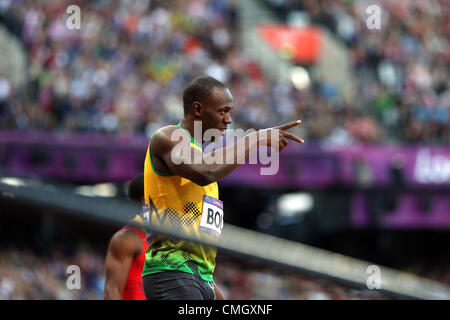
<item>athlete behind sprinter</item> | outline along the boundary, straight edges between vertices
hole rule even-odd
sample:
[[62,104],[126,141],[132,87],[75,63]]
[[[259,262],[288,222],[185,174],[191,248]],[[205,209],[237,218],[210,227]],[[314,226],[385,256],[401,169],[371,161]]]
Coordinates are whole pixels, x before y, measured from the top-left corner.
[[[188,84],[183,93],[184,116],[179,124],[163,127],[152,135],[147,151],[144,170],[145,200],[148,209],[143,211],[146,223],[164,226],[176,231],[182,231],[204,237],[212,241],[218,241],[223,225],[223,205],[219,198],[217,182],[238,167],[242,159],[246,159],[261,146],[274,147],[279,153],[288,143],[288,139],[301,143],[304,141],[285,130],[301,124],[299,121],[249,134],[235,143],[207,154],[202,152],[204,132],[212,128],[222,136],[227,128],[232,122],[230,114],[234,106],[232,95],[223,83],[209,76],[203,76],[194,79]],[[216,248],[189,241],[180,240],[159,234],[155,234],[146,252],[143,273],[144,292],[149,300],[160,299],[209,300],[215,299],[213,274],[215,267]],[[196,140],[194,126],[201,122],[201,137]],[[210,161],[223,154],[222,161]],[[233,156],[232,161],[228,161],[229,154]],[[201,159],[200,164],[192,159]],[[185,146],[189,149],[187,154]]]
[[[142,218],[137,214],[136,217],[113,235],[109,243],[105,264],[105,277],[104,300],[146,300],[143,288],[141,275],[145,258],[145,251],[148,245],[146,239],[145,227]],[[128,190],[128,195],[131,200],[144,204],[144,175],[142,174],[134,178],[130,183]]]

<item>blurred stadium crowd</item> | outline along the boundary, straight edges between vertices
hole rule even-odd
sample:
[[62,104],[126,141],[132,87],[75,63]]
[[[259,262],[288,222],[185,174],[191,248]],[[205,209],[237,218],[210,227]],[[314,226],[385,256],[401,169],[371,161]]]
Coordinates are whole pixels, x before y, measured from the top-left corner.
[[[56,246],[45,255],[29,247],[4,246],[0,247],[0,300],[54,300],[103,300],[103,294],[105,277],[104,268],[105,250],[93,247],[86,242],[76,244],[76,249],[62,244]],[[219,252],[215,274],[215,281],[227,299],[236,300],[351,300],[376,300],[395,299],[376,290],[359,289],[319,277],[278,268],[250,260],[242,261]],[[400,269],[404,271],[446,284],[450,286],[450,272],[448,261],[439,261],[434,260],[414,263]],[[67,273],[67,268],[71,265],[80,266],[81,278],[81,290],[68,290],[67,281],[71,273]]]
[[[22,41],[27,53],[30,80],[25,89],[15,87],[4,77],[0,77],[0,128],[51,129],[74,131],[99,131],[115,133],[133,133],[149,135],[165,124],[178,122],[182,115],[181,96],[184,85],[196,75],[207,73],[227,83],[235,97],[234,126],[245,128],[266,127],[300,118],[305,124],[304,138],[310,141],[317,140],[343,144],[355,142],[421,142],[447,144],[450,134],[449,43],[449,0],[423,1],[377,1],[382,7],[382,29],[373,31],[366,27],[366,1],[273,1],[283,13],[296,8],[308,12],[312,22],[328,28],[347,45],[351,56],[353,73],[358,80],[356,101],[343,101],[334,85],[314,81],[310,88],[299,91],[288,81],[271,81],[266,78],[257,64],[247,55],[238,40],[237,7],[234,1],[218,0],[162,0],[80,1],[9,0],[0,2],[0,15],[2,22]],[[82,30],[68,30],[65,25],[67,5],[75,3],[82,8]]]
[[[103,299],[104,277],[104,255],[86,246],[80,248],[75,253],[69,254],[63,250],[53,250],[50,256],[44,256],[27,249],[21,249],[8,247],[0,249],[0,300],[19,300],[23,299],[40,300],[96,300]],[[215,280],[227,299],[238,300],[263,299],[279,299],[288,300],[299,299],[318,300],[341,299],[392,299],[375,291],[353,289],[327,280],[292,272],[280,271],[259,265],[246,264],[243,269],[241,263],[237,263],[227,257],[221,257],[216,270]],[[68,290],[66,283],[69,276],[66,272],[68,265],[76,265],[80,267],[81,273],[81,290]]]
[[[96,300],[103,299],[104,277],[103,267],[104,261],[104,257],[86,247],[81,248],[74,254],[68,254],[63,250],[52,250],[51,256],[46,256],[36,253],[29,249],[20,249],[13,247],[7,247],[0,250],[0,300],[51,300],[55,299],[60,300]],[[67,286],[66,282],[70,274],[66,273],[67,269],[71,265],[76,265],[80,267],[81,277],[81,290],[69,290]]]
[[[75,252],[69,253],[63,248],[52,251],[50,257],[38,254],[29,249],[21,249],[9,247],[0,248],[0,300],[15,300],[19,299],[48,300],[54,299],[65,300],[94,300],[103,299],[104,277],[104,254],[85,245],[81,245]],[[266,300],[337,300],[341,299],[376,300],[392,298],[373,290],[365,290],[348,287],[326,279],[284,270],[279,270],[249,261],[244,264],[238,262],[227,256],[219,255],[215,275],[215,280],[227,299],[238,300],[249,300],[253,299]],[[449,269],[422,265],[411,266],[407,271],[439,281],[450,285],[450,274]],[[68,265],[76,265],[80,267],[81,273],[81,290],[68,290],[66,283],[69,276],[66,272]]]

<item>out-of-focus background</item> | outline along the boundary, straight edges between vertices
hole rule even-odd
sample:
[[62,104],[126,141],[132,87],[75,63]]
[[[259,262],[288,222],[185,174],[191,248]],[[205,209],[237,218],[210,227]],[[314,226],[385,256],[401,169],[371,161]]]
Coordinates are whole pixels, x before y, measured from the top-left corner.
[[[148,139],[159,127],[178,123],[182,117],[182,90],[195,75],[208,74],[226,83],[235,98],[232,128],[259,129],[301,119],[304,125],[293,131],[307,142],[302,146],[290,144],[281,155],[278,175],[261,177],[258,165],[243,165],[220,183],[220,199],[224,201],[226,223],[421,276],[447,286],[450,282],[450,139],[450,49],[449,0],[388,1],[257,0],[152,0],[88,1],[0,0],[0,299],[103,299],[104,278],[103,264],[109,238],[120,226],[120,204],[126,203],[127,182],[142,171]],[[228,299],[396,299],[396,295],[315,274],[313,270],[300,270],[218,251],[216,281]],[[69,290],[66,285],[68,265],[79,265],[82,273],[82,290]],[[67,21],[75,16],[66,11],[71,4],[80,7],[80,29],[68,29]],[[98,202],[105,210],[95,210]]]

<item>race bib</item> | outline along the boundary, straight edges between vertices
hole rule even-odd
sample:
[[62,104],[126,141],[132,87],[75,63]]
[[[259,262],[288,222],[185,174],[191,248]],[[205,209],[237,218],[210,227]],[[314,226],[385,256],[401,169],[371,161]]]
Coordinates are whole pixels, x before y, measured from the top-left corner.
[[210,196],[203,195],[203,202],[202,215],[200,224],[199,228],[199,232],[207,233],[216,237],[219,238],[223,227],[223,205],[222,201]]

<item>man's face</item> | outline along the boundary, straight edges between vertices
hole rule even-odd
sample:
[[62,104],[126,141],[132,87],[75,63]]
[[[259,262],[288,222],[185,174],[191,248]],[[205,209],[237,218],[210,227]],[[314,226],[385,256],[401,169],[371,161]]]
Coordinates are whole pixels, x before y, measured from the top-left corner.
[[203,131],[202,134],[209,129],[217,129],[221,131],[223,136],[225,133],[225,131],[232,122],[231,117],[231,112],[234,106],[233,101],[233,97],[230,92],[228,88],[220,88],[214,87],[211,94],[202,105],[202,127]]

